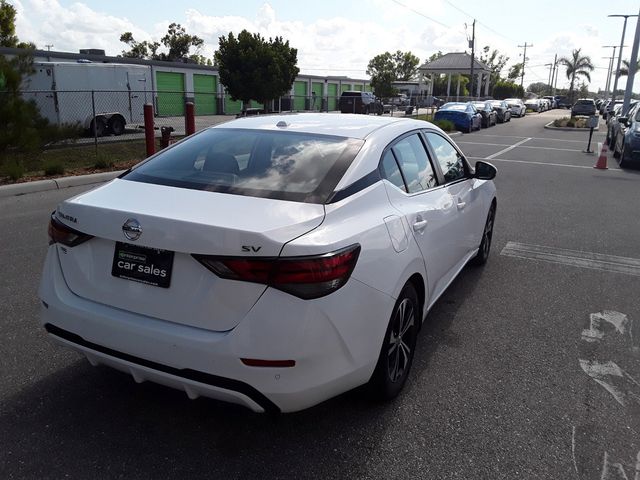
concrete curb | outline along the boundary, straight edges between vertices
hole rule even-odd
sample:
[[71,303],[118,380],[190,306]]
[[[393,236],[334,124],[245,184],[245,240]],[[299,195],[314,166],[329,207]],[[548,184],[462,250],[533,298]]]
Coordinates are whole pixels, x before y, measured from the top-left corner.
[[[543,128],[548,129],[566,131],[574,131],[582,132],[580,131],[589,132],[589,128],[583,128],[561,127],[556,127],[552,125],[554,121],[552,121],[547,124],[545,124]],[[594,128],[594,131],[599,131],[599,124],[598,127]]]
[[73,176],[19,183],[10,185],[0,186],[0,198],[27,194],[78,186],[87,185],[109,181],[123,173],[124,169],[117,171],[107,172],[85,175]]
[[456,132],[452,132],[448,133],[449,138],[450,137],[454,137],[461,136],[463,135],[463,133],[459,131],[454,131]]

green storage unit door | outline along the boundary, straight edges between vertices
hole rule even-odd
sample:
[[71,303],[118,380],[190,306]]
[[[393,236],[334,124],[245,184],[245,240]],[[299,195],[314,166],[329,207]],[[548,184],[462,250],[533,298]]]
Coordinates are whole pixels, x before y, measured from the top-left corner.
[[370,84],[366,84],[368,85],[365,85],[365,91],[368,92],[372,92],[372,88]]
[[352,88],[352,86],[348,84],[344,84],[344,82],[341,86],[341,92],[350,91]]
[[299,111],[305,111],[307,92],[307,82],[303,81],[295,81],[294,84],[294,104],[293,109]]
[[[323,91],[323,83],[319,82],[312,82],[312,95],[311,100],[310,109],[316,111],[320,110],[322,105]],[[315,103],[314,100],[314,93],[315,95]]]
[[354,90],[359,91],[363,91],[363,86],[361,85],[354,85]]
[[338,85],[330,83],[328,85],[328,107],[329,111],[333,111],[337,110],[338,104]]
[[194,91],[194,99],[196,115],[213,115],[217,113],[216,109],[217,77],[213,75],[195,74],[193,75]]
[[251,100],[250,103],[250,108],[257,108],[264,109],[264,104],[259,102],[255,100]]
[[180,116],[184,115],[184,105],[185,101],[184,94],[185,89],[184,74],[180,73],[166,72],[156,72],[156,84],[158,92],[157,101],[158,116]]
[[242,110],[242,100],[232,100],[228,93],[225,97],[225,114],[230,115],[234,115],[240,113]]

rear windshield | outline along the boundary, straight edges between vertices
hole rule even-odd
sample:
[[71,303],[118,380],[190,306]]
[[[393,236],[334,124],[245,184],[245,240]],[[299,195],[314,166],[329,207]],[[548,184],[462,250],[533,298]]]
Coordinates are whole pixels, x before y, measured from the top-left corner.
[[344,92],[340,95],[344,97],[357,96],[362,96],[362,92],[356,91],[352,92]]
[[576,103],[576,104],[581,105],[594,105],[594,104],[593,100],[578,100]]
[[362,140],[331,136],[275,131],[215,128],[205,130],[143,163],[122,177],[127,180],[201,190],[312,203],[325,203],[328,198],[364,143]]
[[463,104],[446,104],[441,107],[441,110],[447,110],[462,111],[466,111],[467,107],[467,105]]

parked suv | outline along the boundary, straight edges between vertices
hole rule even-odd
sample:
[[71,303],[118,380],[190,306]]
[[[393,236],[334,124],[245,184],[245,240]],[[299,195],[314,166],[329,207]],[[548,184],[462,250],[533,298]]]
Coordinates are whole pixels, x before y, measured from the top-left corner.
[[572,108],[571,112],[571,116],[581,115],[586,116],[596,115],[596,106],[593,99],[582,98],[584,99],[578,99]]
[[353,113],[364,114],[375,113],[378,115],[382,115],[383,111],[383,105],[371,92],[355,91],[346,91],[342,93],[339,102],[339,108],[342,113]]

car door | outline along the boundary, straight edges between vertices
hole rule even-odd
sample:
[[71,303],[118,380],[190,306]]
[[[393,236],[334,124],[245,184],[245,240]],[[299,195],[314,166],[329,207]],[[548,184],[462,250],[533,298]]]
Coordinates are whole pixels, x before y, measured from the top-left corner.
[[388,146],[383,155],[380,165],[381,177],[386,180],[385,184],[390,202],[400,213],[406,223],[406,227],[412,234],[422,254],[426,268],[430,299],[435,300],[449,283],[451,277],[450,272],[458,260],[456,252],[451,247],[450,233],[457,216],[457,210],[449,190],[439,184],[437,171],[428,156],[423,137],[419,132],[413,132],[398,139]]
[[486,217],[484,201],[479,189],[481,182],[471,176],[471,169],[461,152],[444,135],[434,131],[425,131],[424,134],[426,138],[431,157],[441,176],[441,180],[452,199],[455,207],[455,220],[451,224],[449,234],[450,248],[455,252],[456,274],[458,268],[462,266],[477,249],[480,243]]

